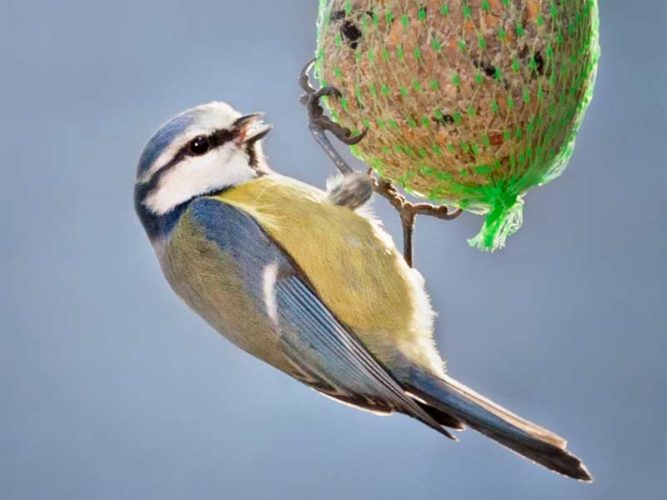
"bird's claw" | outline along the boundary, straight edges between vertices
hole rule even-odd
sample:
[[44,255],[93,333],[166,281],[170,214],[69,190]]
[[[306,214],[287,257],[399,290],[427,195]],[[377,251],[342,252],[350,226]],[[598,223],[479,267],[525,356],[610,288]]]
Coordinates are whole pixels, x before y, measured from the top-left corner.
[[358,144],[363,140],[369,129],[364,129],[360,134],[354,135],[350,129],[337,124],[325,116],[317,118],[311,118],[310,123],[310,127],[320,131],[329,131],[340,141],[349,146]]
[[340,141],[350,146],[355,145],[361,142],[366,136],[368,132],[368,128],[366,128],[359,134],[353,135],[350,129],[344,128],[344,133],[345,135],[341,137],[341,136],[332,131]]
[[309,74],[316,60],[311,60],[303,69],[299,81],[301,87],[306,93],[300,97],[300,101],[307,109],[309,117],[309,125],[312,130],[322,133],[326,131],[330,132],[340,141],[347,145],[356,145],[365,137],[368,130],[366,129],[360,134],[354,135],[351,129],[342,126],[334,122],[326,115],[321,103],[321,99],[325,97],[329,98],[338,99],[342,99],[342,93],[336,88],[332,86],[326,86],[317,90],[310,84]]
[[342,98],[342,94],[336,87],[330,86],[325,86],[314,93],[312,97],[317,100],[321,99],[323,97],[332,97],[336,99]]
[[300,74],[299,80],[299,84],[303,91],[306,92],[306,96],[302,96],[302,103],[304,98],[309,96],[313,94],[316,90],[311,86],[309,76],[310,72],[316,61],[316,59],[312,59],[304,66]]

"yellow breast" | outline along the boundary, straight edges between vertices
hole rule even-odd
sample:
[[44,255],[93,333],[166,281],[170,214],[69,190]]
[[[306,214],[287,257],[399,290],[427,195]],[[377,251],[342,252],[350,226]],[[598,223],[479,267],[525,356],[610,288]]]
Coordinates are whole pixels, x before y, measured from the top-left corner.
[[440,368],[442,364],[432,341],[432,313],[418,275],[408,267],[391,240],[376,223],[347,208],[331,204],[323,191],[289,178],[277,175],[267,175],[226,191],[215,198],[248,212],[263,228],[293,259],[309,279],[320,297],[338,319],[352,329],[370,350],[384,362],[390,363],[399,352],[411,358]]

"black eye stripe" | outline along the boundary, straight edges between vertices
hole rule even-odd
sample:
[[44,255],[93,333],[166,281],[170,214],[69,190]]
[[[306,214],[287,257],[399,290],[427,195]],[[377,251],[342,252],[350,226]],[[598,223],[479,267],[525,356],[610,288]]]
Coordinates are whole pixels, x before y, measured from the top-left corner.
[[[208,142],[208,146],[207,151],[217,148],[234,139],[238,134],[238,130],[221,129],[207,136],[196,137],[195,139],[202,139]],[[197,153],[192,151],[193,139],[183,147],[176,156],[183,154],[183,156],[197,156]]]
[[[234,139],[238,136],[239,131],[231,129],[220,129],[207,136],[200,136],[207,140],[209,145],[208,151],[217,148]],[[186,157],[191,156],[197,156],[191,152],[192,139],[178,151],[174,156],[161,170],[165,170],[173,166]]]
[[211,144],[211,147],[218,147],[230,141],[235,139],[239,133],[239,129],[222,129],[215,132],[209,136],[209,140]]
[[[197,157],[190,152],[190,147],[192,140],[190,140],[162,167],[152,175],[152,176],[145,184],[149,191],[158,185],[161,178],[173,167],[186,158],[191,157]],[[229,129],[220,129],[209,135],[205,136],[209,143],[209,151],[223,145],[228,142],[235,139],[239,135],[239,130]]]

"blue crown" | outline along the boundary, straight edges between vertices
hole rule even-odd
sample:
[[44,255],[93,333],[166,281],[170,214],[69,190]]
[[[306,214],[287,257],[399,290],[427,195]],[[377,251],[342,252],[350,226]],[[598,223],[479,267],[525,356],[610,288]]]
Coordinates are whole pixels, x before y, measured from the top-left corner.
[[159,157],[174,141],[180,135],[192,124],[195,118],[194,113],[190,111],[179,115],[171,119],[156,132],[146,145],[140,157],[137,172],[138,178],[147,171]]

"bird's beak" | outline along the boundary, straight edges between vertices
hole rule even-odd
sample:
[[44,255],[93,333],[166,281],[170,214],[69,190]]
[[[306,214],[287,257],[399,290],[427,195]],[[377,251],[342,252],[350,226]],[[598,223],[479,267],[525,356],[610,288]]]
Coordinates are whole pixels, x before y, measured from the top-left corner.
[[233,127],[238,133],[236,140],[237,145],[255,142],[265,137],[272,128],[272,126],[262,122],[263,113],[253,113],[240,117],[234,122]]

